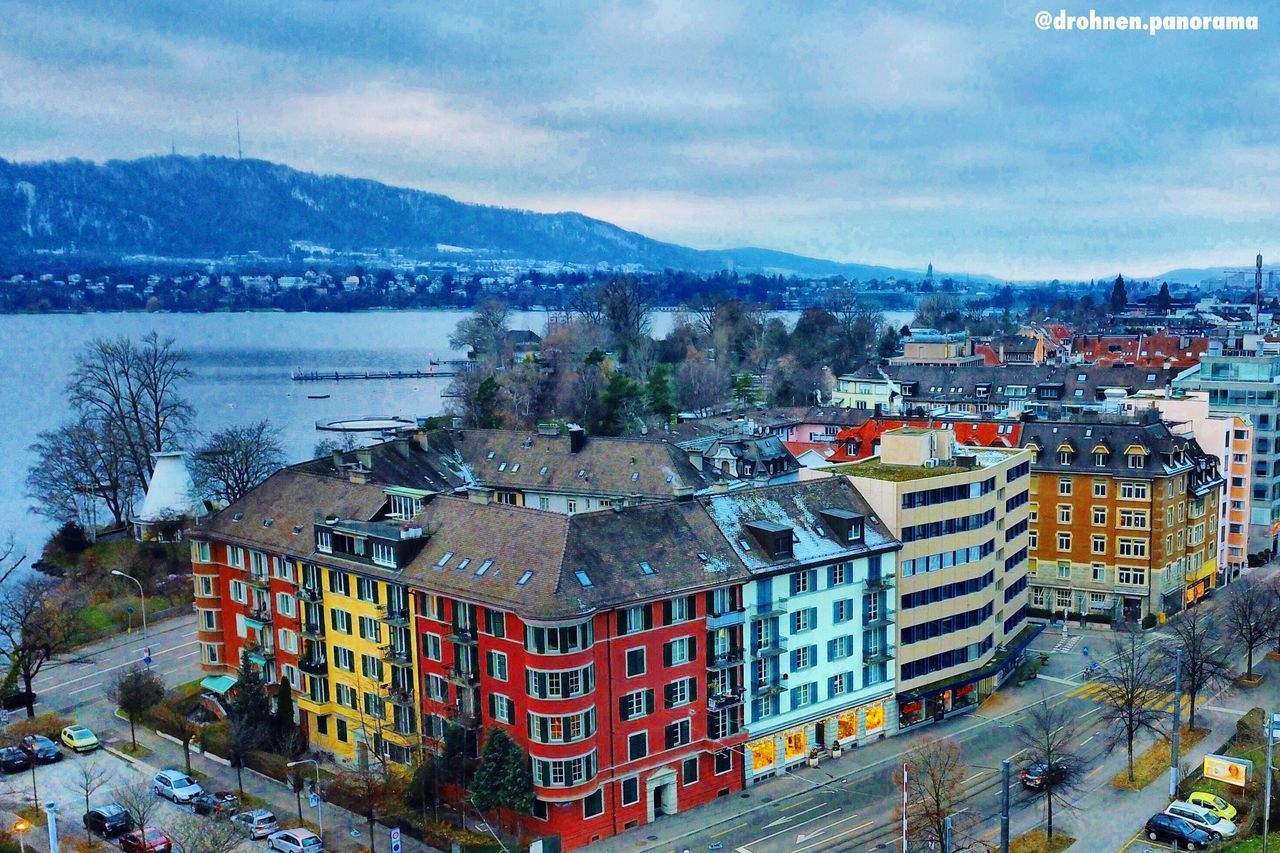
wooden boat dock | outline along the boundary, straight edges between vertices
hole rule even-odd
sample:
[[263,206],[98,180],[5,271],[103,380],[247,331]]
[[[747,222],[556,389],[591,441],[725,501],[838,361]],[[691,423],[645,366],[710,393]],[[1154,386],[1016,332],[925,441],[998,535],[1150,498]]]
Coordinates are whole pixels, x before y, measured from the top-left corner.
[[421,379],[456,376],[472,364],[465,360],[454,360],[435,363],[426,368],[382,370],[316,370],[294,369],[291,375],[292,380],[301,382],[314,381],[388,380],[393,379]]

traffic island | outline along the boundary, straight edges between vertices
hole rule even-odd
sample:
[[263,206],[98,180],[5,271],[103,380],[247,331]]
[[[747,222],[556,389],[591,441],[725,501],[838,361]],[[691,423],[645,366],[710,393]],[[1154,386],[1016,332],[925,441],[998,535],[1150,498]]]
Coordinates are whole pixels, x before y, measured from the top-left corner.
[[1055,832],[1051,840],[1043,829],[1034,829],[1020,836],[1012,841],[1009,848],[1010,853],[1059,853],[1066,850],[1075,842],[1074,838],[1061,832]]
[[[1127,765],[1110,780],[1112,787],[1124,790],[1141,790],[1154,781],[1168,774],[1171,757],[1171,747],[1168,741],[1162,739],[1134,758],[1134,780],[1130,781]],[[1180,730],[1180,750],[1184,754],[1189,751],[1212,730],[1208,728],[1192,729],[1184,725]]]

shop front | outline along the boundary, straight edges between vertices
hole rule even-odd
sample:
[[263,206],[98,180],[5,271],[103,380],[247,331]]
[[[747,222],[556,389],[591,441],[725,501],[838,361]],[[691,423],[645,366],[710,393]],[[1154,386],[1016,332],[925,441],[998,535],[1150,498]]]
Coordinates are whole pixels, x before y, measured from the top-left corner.
[[844,749],[854,747],[864,740],[880,738],[890,733],[886,724],[888,718],[887,709],[892,697],[884,696],[862,705],[846,709],[750,740],[745,747],[750,770],[748,783],[756,782],[772,776],[789,766],[806,761],[813,749],[825,753],[833,749],[837,743]]
[[1209,560],[1196,572],[1187,576],[1186,588],[1184,598],[1186,606],[1191,606],[1206,596],[1214,589],[1217,576],[1217,567],[1216,560]]

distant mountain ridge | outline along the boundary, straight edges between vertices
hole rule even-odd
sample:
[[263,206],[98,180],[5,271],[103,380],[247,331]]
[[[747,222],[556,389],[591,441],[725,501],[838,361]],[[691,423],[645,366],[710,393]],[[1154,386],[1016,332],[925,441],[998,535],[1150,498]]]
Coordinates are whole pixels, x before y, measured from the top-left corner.
[[700,250],[660,241],[578,213],[540,213],[460,202],[440,194],[389,186],[372,180],[310,173],[262,160],[170,155],[100,164],[81,160],[21,163],[0,159],[0,257],[37,251],[57,251],[109,257],[136,255],[212,259],[255,252],[279,258],[295,243],[327,247],[336,251],[396,250],[411,258],[427,260],[449,250],[440,247],[463,247],[481,256],[592,264],[636,264],[649,269],[673,268],[704,272],[731,268],[742,271],[856,278],[921,277],[923,272],[882,266],[842,263],[759,248]]

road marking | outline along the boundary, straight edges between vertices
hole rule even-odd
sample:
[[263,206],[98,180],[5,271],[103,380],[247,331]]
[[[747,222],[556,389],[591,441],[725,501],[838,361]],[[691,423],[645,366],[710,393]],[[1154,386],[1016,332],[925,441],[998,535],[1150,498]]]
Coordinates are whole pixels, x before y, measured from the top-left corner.
[[802,815],[824,807],[827,804],[821,804],[793,814],[785,814],[777,819],[762,827],[762,829],[767,829],[787,823]]
[[[791,853],[801,853],[819,846],[832,843],[837,839],[850,834],[858,832],[872,825],[874,821],[868,820],[863,823],[818,842],[796,849]],[[848,820],[854,819],[855,815],[830,824],[828,828],[833,827]]]
[[1096,735],[1096,732],[1095,735],[1092,735],[1081,743],[1081,747],[1082,746],[1086,745],[1093,740]]
[[1027,748],[1023,748],[1014,753],[1007,758],[1011,761],[1015,760],[1024,753],[1027,752]]
[[1039,672],[1036,677],[1048,681],[1060,684],[1074,687],[1078,685],[1080,682],[1068,679],[1050,676]]
[[747,844],[736,848],[736,853],[752,853],[748,845],[753,844],[758,844],[769,839],[786,833],[794,829],[822,818],[841,811],[841,808],[834,808],[808,819],[797,824],[793,827],[785,828],[766,836],[751,841]]
[[[67,681],[45,686],[38,683],[34,686],[41,688],[36,692],[45,692],[57,690],[88,679],[98,677],[105,673],[133,665],[142,661],[139,657],[138,661],[131,660],[109,667],[97,669],[93,672]],[[191,646],[198,646],[198,641],[193,641],[176,646],[169,649],[153,652],[153,659],[168,652]],[[198,650],[182,657],[188,657],[192,654],[198,654]]]
[[961,781],[960,786],[962,786],[971,781],[983,775],[990,771],[982,770],[977,773]]
[[726,829],[720,832],[711,834],[710,837],[714,839],[721,837],[734,831],[749,825],[749,823],[742,823]]

